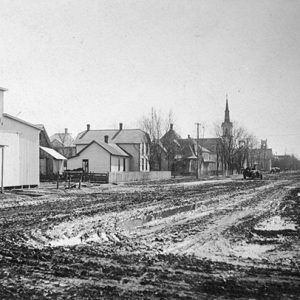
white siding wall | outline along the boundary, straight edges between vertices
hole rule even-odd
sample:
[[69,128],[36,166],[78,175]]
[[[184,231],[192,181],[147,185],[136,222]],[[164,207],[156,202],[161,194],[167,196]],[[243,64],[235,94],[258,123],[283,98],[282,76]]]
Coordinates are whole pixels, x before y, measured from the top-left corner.
[[[4,148],[4,186],[8,187],[9,186],[20,186],[20,172],[19,149],[20,149],[19,142],[19,134],[15,133],[0,132],[0,144],[9,145]],[[0,171],[2,167],[2,151],[0,148]],[[0,182],[1,180],[1,170],[0,172]]]
[[30,185],[39,184],[39,140],[34,138],[36,136],[25,136],[22,132],[20,135],[20,185]]
[[124,172],[124,162],[125,164],[125,171],[128,171],[129,163],[129,159],[127,158],[115,156],[111,156],[111,164],[112,162],[111,168],[111,172]]
[[[27,125],[7,117],[3,117],[3,122],[0,127],[0,131],[5,132],[14,133],[18,133],[19,137],[19,153],[18,158],[14,157],[13,159],[18,160],[19,164],[19,179],[16,179],[14,184],[9,186],[26,185],[38,185],[39,183],[39,130]],[[16,174],[16,178],[18,177]]]
[[92,144],[78,156],[69,159],[67,163],[67,168],[71,170],[73,169],[82,168],[82,160],[84,159],[88,159],[89,161],[89,171],[92,172],[98,173],[109,172],[110,170],[110,154],[105,150],[101,147],[96,144]]
[[140,171],[140,149],[139,144],[120,144],[122,143],[118,144],[121,148],[129,154],[131,155],[129,163],[129,167],[128,170],[131,171]]
[[[119,161],[119,157],[115,156],[111,156],[111,170],[109,171],[114,172],[118,172],[119,170],[118,165]],[[121,160],[120,163],[120,170],[122,169],[121,166]]]
[[150,167],[149,162],[147,150],[148,145],[146,143],[142,143],[139,145],[140,149],[140,170],[138,171],[146,172],[150,171]]

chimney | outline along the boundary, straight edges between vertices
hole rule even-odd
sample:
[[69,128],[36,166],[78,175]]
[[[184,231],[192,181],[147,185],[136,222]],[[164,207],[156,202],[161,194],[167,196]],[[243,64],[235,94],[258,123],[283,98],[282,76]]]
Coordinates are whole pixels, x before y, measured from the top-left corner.
[[87,124],[87,131],[91,130],[90,129],[90,124]]
[[65,128],[65,134],[68,134],[68,128]]
[[105,143],[108,143],[109,136],[107,135],[105,135],[104,138]]
[[188,135],[188,139],[190,139],[191,138],[189,134]]
[[0,87],[0,118],[2,118],[4,110],[4,92],[8,90],[5,89]]
[[170,126],[170,130],[173,130],[173,124],[171,122]]
[[123,123],[119,123],[119,130],[121,131],[123,128]]

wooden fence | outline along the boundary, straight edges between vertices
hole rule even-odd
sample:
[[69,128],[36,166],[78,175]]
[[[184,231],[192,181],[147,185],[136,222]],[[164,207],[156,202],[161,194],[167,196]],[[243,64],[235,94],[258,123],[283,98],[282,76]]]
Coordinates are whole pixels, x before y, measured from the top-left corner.
[[108,183],[108,178],[109,180],[108,173],[96,173],[92,172],[86,173],[82,171],[76,171],[66,170],[65,172],[64,170],[63,176],[64,180],[68,182],[81,182],[100,183]]

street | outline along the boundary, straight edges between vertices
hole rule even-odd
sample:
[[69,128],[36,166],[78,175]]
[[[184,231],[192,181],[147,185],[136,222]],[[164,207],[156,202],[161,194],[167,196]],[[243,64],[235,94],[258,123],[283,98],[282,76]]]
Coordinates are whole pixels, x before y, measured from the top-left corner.
[[297,299],[300,293],[300,241],[299,237],[300,209],[300,173],[266,174],[263,180],[244,180],[240,177],[200,181],[173,180],[144,184],[102,185],[98,186],[88,185],[81,189],[57,190],[51,185],[42,185],[40,189],[9,191],[0,197],[0,224],[1,228],[0,247],[0,299],[75,299],[119,298],[134,299],[156,298],[161,299],[179,298],[190,299],[217,298],[227,299],[238,298],[272,298]]

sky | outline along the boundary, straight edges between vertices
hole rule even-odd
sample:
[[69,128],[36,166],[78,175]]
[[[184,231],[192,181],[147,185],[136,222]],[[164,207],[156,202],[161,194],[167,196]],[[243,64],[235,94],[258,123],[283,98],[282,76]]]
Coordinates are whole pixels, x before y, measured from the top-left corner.
[[0,0],[0,86],[6,88],[4,111],[34,124],[44,124],[49,136],[66,128],[75,136],[90,124],[92,129],[116,128],[120,122],[126,128],[137,128],[142,115],[149,116],[152,107],[164,116],[172,110],[174,129],[183,137],[196,137],[196,121],[202,124],[201,136],[214,137],[214,124],[223,122],[227,93],[231,120],[244,127],[259,139],[267,139],[269,148],[278,154],[294,154],[300,159],[300,1],[294,0],[140,0],[107,0]]

